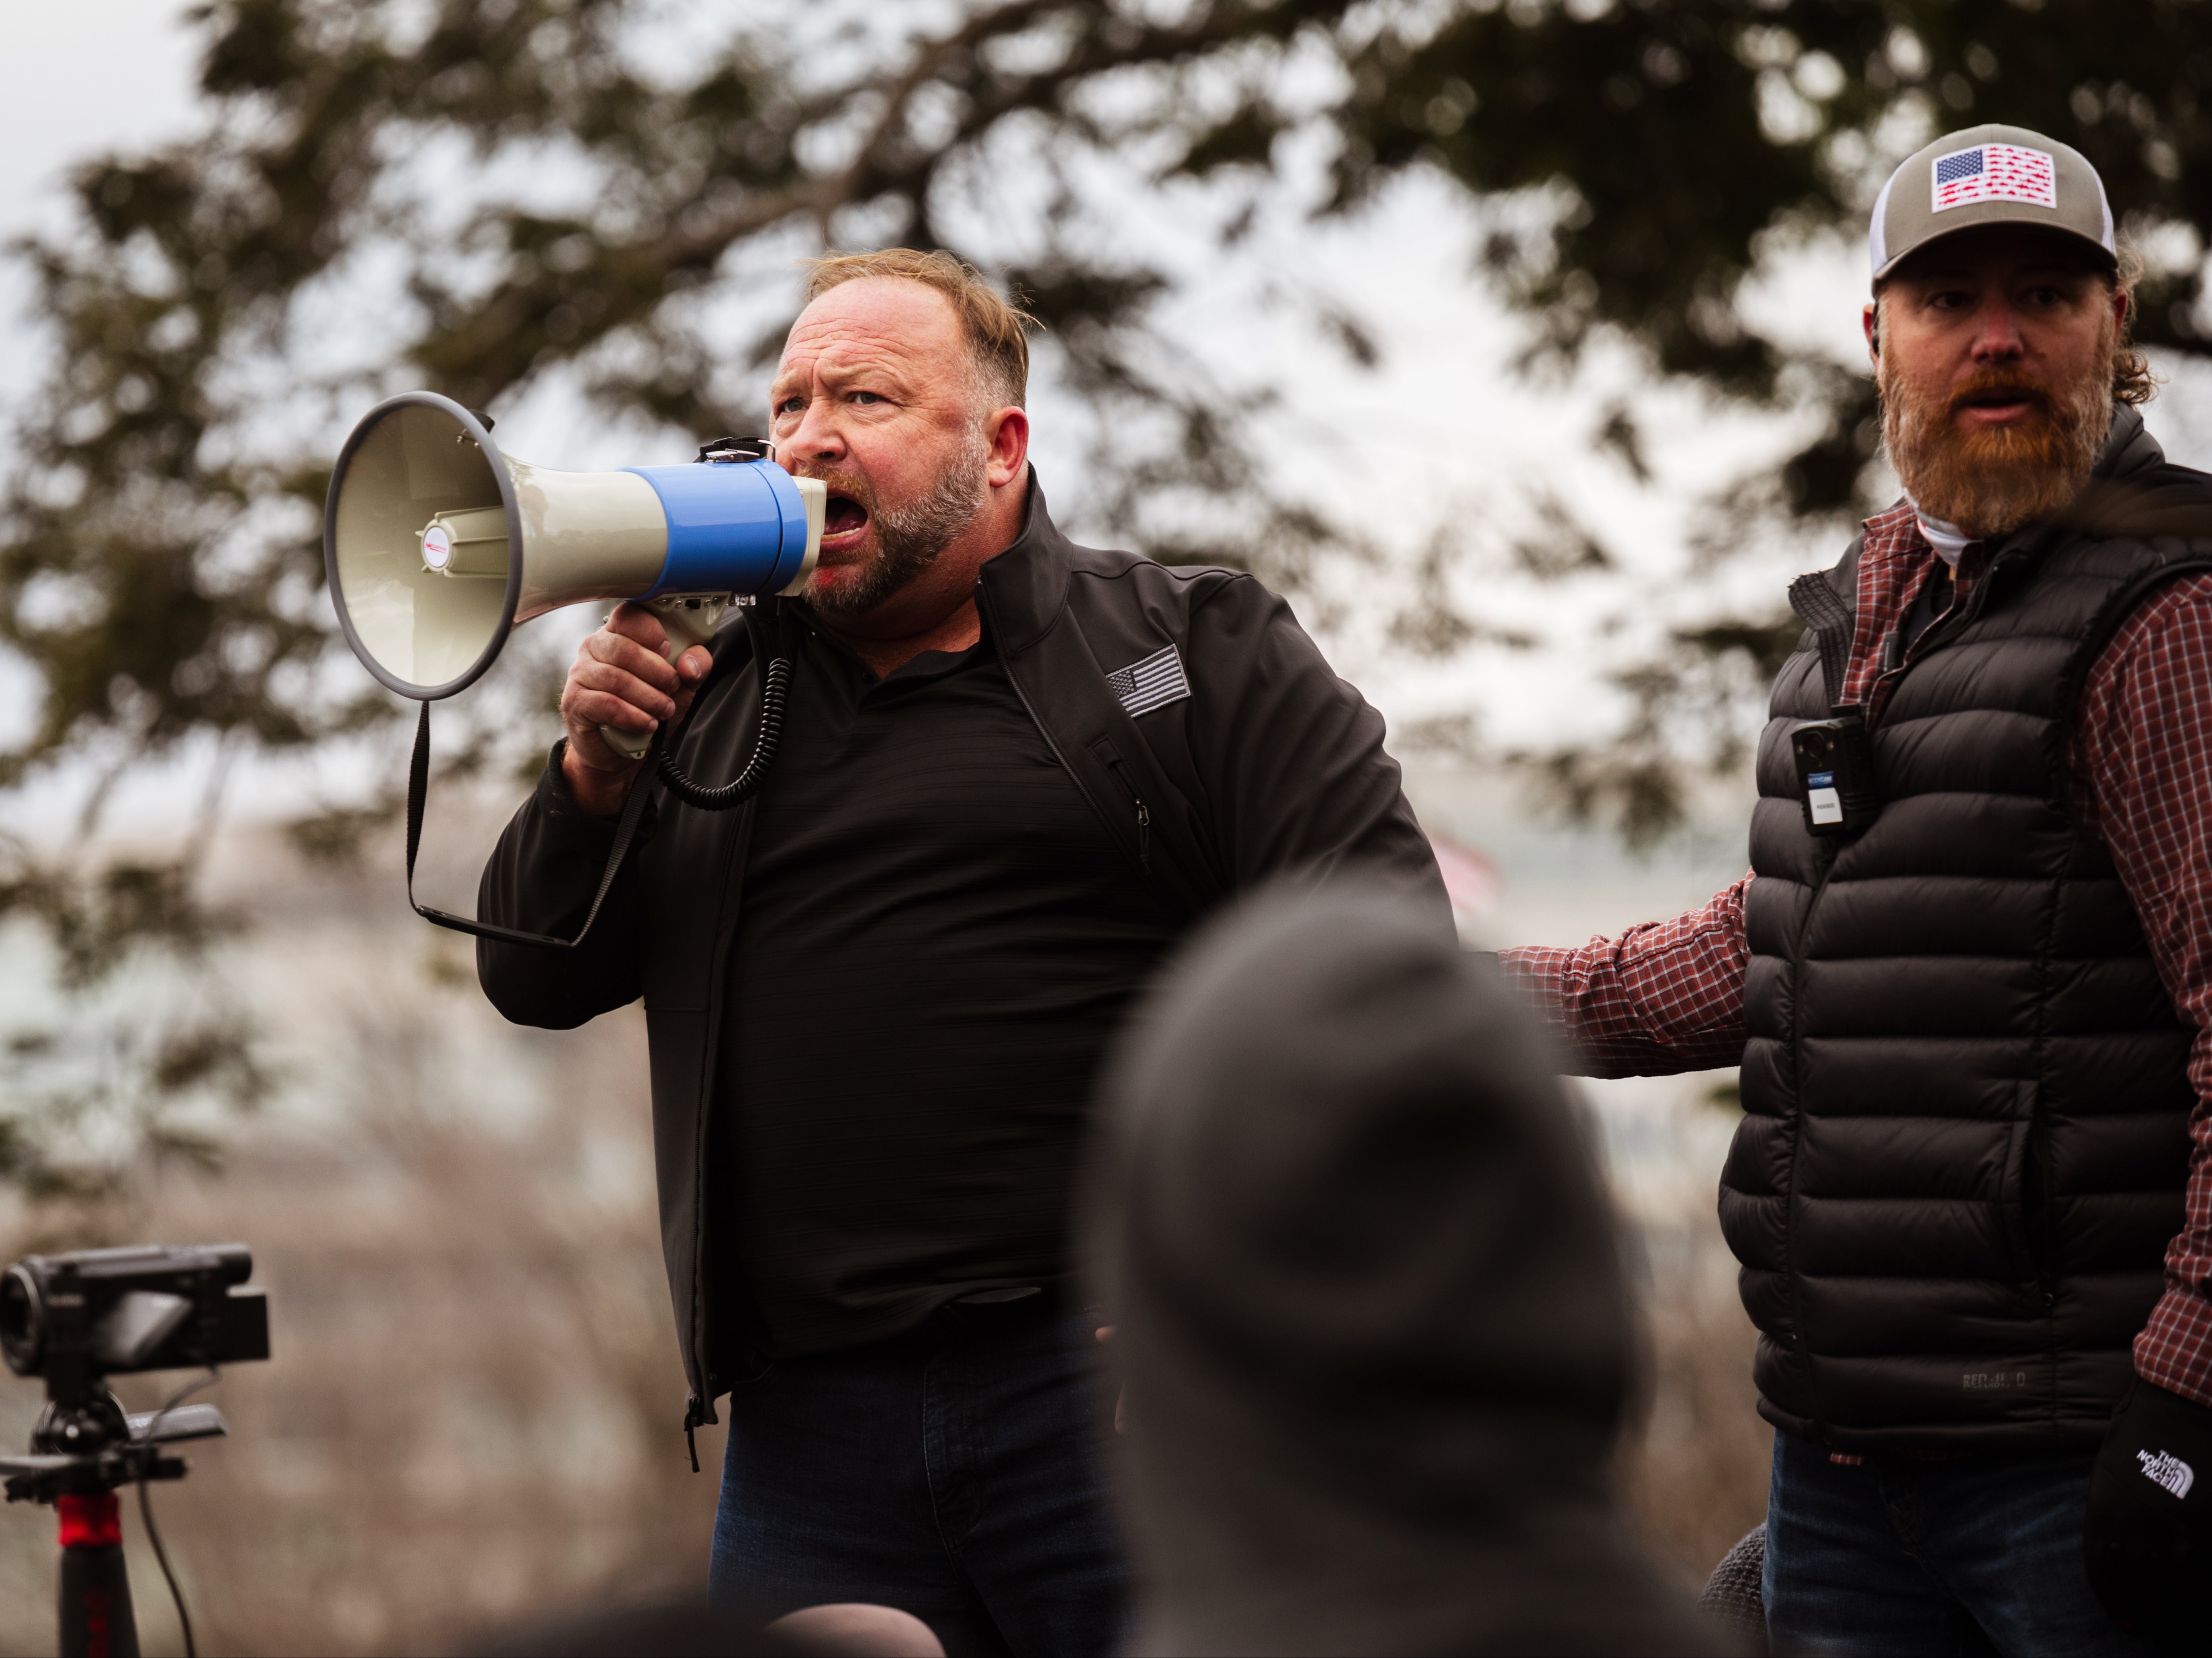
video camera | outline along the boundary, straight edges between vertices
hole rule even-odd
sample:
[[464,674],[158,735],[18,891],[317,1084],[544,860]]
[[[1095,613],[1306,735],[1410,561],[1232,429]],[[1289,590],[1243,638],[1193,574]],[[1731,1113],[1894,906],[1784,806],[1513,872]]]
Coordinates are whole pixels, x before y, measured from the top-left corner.
[[10,1369],[21,1376],[65,1380],[266,1359],[270,1354],[265,1291],[241,1287],[252,1273],[252,1253],[244,1244],[180,1247],[150,1246],[82,1251],[51,1257],[31,1255],[10,1267],[0,1280],[0,1350]]

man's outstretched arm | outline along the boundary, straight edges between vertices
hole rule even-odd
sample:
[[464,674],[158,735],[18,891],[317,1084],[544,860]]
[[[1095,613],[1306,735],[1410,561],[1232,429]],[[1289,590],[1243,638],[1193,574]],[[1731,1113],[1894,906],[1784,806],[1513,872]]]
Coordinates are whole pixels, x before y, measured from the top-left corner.
[[1641,924],[1611,939],[1595,938],[1581,947],[1528,946],[1499,952],[1503,971],[1569,1051],[1573,1073],[1597,1077],[1668,1074],[1736,1065],[1745,1048],[1744,980],[1749,953],[1744,926],[1743,895],[1753,877],[1747,875],[1699,908],[1664,922]]

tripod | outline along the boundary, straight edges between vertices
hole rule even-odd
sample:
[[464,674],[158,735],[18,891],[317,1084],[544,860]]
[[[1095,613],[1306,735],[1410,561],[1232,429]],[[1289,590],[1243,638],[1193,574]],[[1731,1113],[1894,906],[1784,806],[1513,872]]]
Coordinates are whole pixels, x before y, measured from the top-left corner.
[[[103,1382],[71,1365],[73,1377],[49,1377],[49,1402],[33,1429],[29,1455],[0,1458],[7,1500],[52,1503],[59,1518],[59,1650],[64,1658],[137,1658],[140,1650],[122,1544],[118,1487],[138,1482],[149,1536],[173,1595],[178,1589],[144,1499],[147,1481],[181,1479],[188,1469],[183,1459],[163,1454],[167,1445],[227,1435],[228,1425],[218,1409],[204,1403],[128,1416]],[[189,1621],[183,1621],[187,1652],[194,1646]],[[180,1622],[185,1617],[181,1596],[177,1595]]]

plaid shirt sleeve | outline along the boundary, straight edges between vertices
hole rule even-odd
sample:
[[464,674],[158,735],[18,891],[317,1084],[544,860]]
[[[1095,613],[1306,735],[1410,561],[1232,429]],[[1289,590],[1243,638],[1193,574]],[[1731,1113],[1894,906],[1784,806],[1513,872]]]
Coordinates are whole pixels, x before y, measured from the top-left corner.
[[1524,947],[1499,952],[1504,974],[1570,1050],[1577,1074],[1601,1077],[1667,1074],[1735,1065],[1745,1049],[1744,978],[1749,952],[1744,927],[1743,894],[1752,878],[1748,874],[1700,908],[1671,920],[1632,926],[1613,938],[1595,938],[1579,948]]
[[2153,1384],[2212,1407],[2212,575],[2179,580],[2136,609],[2100,655],[2085,681],[2073,739],[2073,803],[2078,816],[2104,839],[2143,926],[2160,976],[2183,1019],[2195,1029],[2188,1073],[2198,1099],[2188,1125],[2191,1145],[2183,1224],[2166,1255],[2166,1291],[2134,1345],[2136,1372]]

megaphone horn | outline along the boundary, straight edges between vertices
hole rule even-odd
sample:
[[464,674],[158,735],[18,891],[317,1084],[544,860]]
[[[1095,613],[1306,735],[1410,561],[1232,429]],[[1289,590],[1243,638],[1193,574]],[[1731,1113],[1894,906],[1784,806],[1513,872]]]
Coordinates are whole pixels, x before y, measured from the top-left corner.
[[[323,542],[330,589],[346,642],[377,680],[404,696],[426,701],[450,696],[471,685],[493,664],[514,626],[568,604],[617,598],[651,605],[670,635],[670,655],[708,638],[733,598],[796,592],[817,564],[827,496],[819,481],[792,477],[772,461],[772,446],[721,441],[702,451],[698,464],[564,473],[501,455],[485,419],[438,393],[412,391],[380,403],[356,426],[341,450],[326,501]],[[611,744],[634,756],[644,754],[647,738],[604,727]]]

